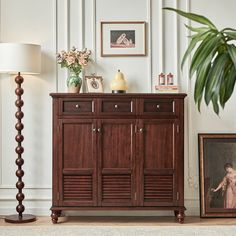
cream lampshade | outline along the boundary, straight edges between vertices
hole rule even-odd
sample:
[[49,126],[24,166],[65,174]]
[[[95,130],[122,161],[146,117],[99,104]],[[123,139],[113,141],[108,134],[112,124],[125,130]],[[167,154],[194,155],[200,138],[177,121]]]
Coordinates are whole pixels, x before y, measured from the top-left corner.
[[16,186],[18,190],[16,197],[18,204],[16,207],[17,214],[6,216],[5,221],[11,223],[23,223],[35,221],[36,217],[33,215],[27,214],[23,214],[25,208],[22,203],[25,197],[22,191],[24,187],[24,183],[22,180],[24,173],[22,166],[24,164],[24,160],[22,157],[24,150],[22,144],[24,137],[21,132],[24,127],[23,123],[21,122],[24,115],[21,109],[24,103],[21,97],[25,91],[20,87],[24,80],[20,73],[27,74],[36,74],[40,73],[41,63],[41,46],[32,44],[8,43],[0,43],[0,73],[7,73],[18,74],[15,79],[17,86],[15,93],[17,95],[17,99],[15,103],[17,110],[14,116],[17,118],[17,122],[15,126],[17,133],[15,137],[17,144],[15,151],[17,153],[17,157],[15,162],[18,168],[16,171],[16,175],[18,179]]
[[36,74],[40,73],[41,67],[41,47],[38,45],[31,44],[9,43],[0,43],[0,73],[16,73],[20,72],[24,74]]

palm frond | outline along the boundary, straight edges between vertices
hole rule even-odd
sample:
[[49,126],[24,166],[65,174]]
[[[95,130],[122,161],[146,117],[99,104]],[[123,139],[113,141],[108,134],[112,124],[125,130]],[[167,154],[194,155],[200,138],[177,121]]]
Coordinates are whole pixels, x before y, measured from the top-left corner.
[[231,42],[235,42],[236,38],[236,29],[228,28],[218,31],[216,27],[209,19],[204,16],[192,13],[181,11],[182,10],[167,7],[162,9],[173,11],[182,16],[203,25],[202,27],[193,27],[188,25],[184,25],[194,34],[188,37],[191,39],[187,49],[184,54],[181,64],[181,68],[182,70],[186,60],[193,53],[190,64],[189,73],[190,80],[196,72],[196,78],[194,92],[194,100],[198,107],[199,112],[203,96],[207,106],[211,102],[215,113],[219,115],[219,105],[223,108],[233,93],[236,81],[236,46]]

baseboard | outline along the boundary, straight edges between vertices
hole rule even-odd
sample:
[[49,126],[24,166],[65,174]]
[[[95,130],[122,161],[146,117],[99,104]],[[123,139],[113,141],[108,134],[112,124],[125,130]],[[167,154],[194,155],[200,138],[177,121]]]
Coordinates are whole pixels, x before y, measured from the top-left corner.
[[[64,213],[66,214],[64,215],[83,216],[173,216],[173,212],[165,211],[98,211],[81,211],[75,212],[69,211]],[[51,212],[50,214],[51,200],[49,199],[25,199],[23,204],[25,205],[25,213],[29,214],[33,214],[37,216],[50,216]],[[16,212],[15,208],[17,204],[16,200],[12,199],[10,200],[4,199],[6,200],[0,200],[0,215],[6,215],[13,214]],[[199,216],[199,205],[198,200],[194,199],[186,199],[185,202],[185,207],[187,208],[186,215],[189,216]]]

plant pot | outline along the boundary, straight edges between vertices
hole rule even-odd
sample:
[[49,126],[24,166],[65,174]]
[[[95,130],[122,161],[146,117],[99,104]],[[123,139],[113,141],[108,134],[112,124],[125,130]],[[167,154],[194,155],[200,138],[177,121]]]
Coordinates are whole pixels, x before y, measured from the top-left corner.
[[67,93],[79,93],[80,91],[81,85],[74,86],[76,85],[73,84],[69,86],[67,91],[69,92]]
[[67,83],[68,93],[78,93],[80,92],[81,84],[82,86],[82,81],[81,77],[77,74],[73,72],[70,72],[70,74],[68,78],[67,79]]

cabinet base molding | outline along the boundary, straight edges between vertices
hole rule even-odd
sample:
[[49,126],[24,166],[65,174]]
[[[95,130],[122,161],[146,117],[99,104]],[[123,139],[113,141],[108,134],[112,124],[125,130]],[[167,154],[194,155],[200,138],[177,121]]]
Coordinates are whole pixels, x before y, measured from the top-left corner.
[[173,211],[177,221],[180,223],[184,223],[185,214],[184,213],[186,209],[184,206],[172,206],[164,207],[166,206],[160,207],[62,207],[52,206],[50,209],[52,213],[51,216],[52,223],[56,224],[58,221],[58,219],[61,215],[62,211],[109,211]]

